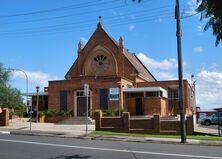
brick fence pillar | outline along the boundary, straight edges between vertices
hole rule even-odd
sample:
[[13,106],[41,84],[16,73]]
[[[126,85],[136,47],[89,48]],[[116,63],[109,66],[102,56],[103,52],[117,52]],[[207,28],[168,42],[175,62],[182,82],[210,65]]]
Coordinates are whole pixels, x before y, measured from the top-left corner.
[[193,116],[187,116],[186,124],[187,132],[188,135],[193,135],[194,131],[194,125],[193,120]]
[[9,110],[7,109],[3,109],[1,114],[0,115],[0,126],[9,126]]
[[123,127],[125,131],[129,131],[130,127],[130,113],[128,112],[123,112],[122,116],[123,122]]
[[100,110],[96,110],[95,113],[95,126],[96,130],[100,130],[101,126],[101,125],[102,111]]
[[153,124],[155,125],[153,125],[155,133],[159,133],[160,131],[160,125],[161,127],[160,122],[160,115],[158,114],[154,114],[153,120]]

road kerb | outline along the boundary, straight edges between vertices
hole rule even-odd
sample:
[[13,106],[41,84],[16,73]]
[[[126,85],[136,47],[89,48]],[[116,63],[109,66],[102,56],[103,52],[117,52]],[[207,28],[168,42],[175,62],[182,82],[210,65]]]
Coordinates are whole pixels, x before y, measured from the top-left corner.
[[10,131],[0,131],[0,134],[10,134]]

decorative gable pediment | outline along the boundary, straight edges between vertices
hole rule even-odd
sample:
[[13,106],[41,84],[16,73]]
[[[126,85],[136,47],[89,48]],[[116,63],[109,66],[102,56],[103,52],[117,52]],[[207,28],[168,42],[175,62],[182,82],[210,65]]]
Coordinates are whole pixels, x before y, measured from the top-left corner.
[[104,46],[100,45],[98,45],[90,52],[86,58],[86,59],[83,66],[83,74],[87,76],[108,76],[117,75],[117,69],[118,71],[117,62],[114,55],[113,55],[109,49]]

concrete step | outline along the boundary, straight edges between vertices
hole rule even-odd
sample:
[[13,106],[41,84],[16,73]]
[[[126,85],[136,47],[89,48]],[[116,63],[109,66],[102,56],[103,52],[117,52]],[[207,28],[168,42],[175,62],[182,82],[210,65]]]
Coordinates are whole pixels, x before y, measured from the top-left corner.
[[[85,125],[86,123],[86,117],[73,117],[75,118],[70,118],[70,119],[59,122],[58,124],[71,125]],[[94,125],[94,123],[95,123],[93,119],[89,118],[88,119],[88,124],[90,125]]]

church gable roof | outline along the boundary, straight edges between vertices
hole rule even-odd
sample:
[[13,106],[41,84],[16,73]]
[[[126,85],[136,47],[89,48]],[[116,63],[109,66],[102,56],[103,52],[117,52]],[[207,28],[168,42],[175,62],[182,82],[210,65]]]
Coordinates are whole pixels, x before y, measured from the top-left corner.
[[[104,43],[104,42],[105,41],[101,40],[96,39],[101,37],[101,33],[102,33],[102,37],[106,39],[108,38],[111,43],[109,44],[113,44],[114,48],[119,49],[119,47],[120,47],[118,42],[110,36],[108,34],[103,28],[101,21],[99,21],[98,25],[97,23],[97,28],[90,38],[86,44],[82,49],[80,54],[86,51],[87,52],[95,47],[95,45],[99,45],[97,43],[101,42]],[[126,58],[136,70],[142,78],[143,77],[145,80],[150,81],[156,81],[155,77],[150,73],[150,72],[137,57],[135,54],[133,54],[129,53],[124,47],[123,51],[124,49],[123,53]],[[73,64],[67,73],[66,73],[65,77],[67,80],[68,74],[69,76],[73,69],[74,71],[74,67],[78,67],[77,66],[76,64],[79,59],[79,57],[78,57]]]
[[146,80],[151,81],[156,81],[156,79],[144,65],[135,54],[130,53],[126,50],[124,48],[124,54],[125,56],[137,71],[139,74],[143,76]]

